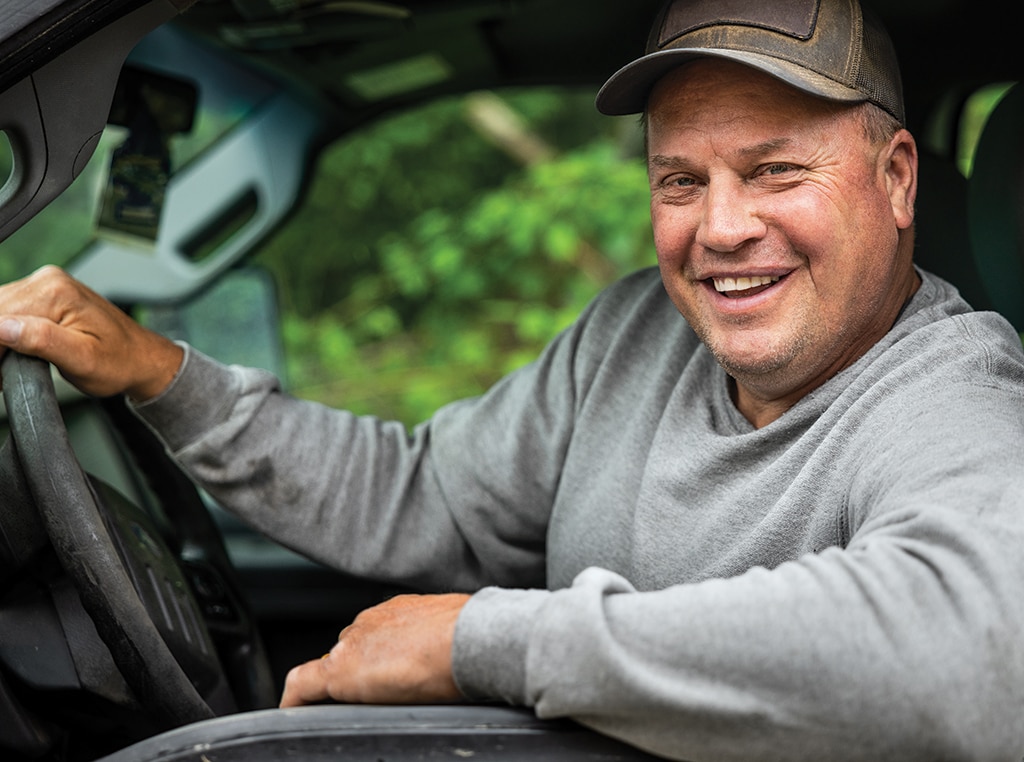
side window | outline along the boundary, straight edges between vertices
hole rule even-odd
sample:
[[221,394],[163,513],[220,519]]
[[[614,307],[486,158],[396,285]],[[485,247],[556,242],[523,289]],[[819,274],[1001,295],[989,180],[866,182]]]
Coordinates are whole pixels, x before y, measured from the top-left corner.
[[[1014,158],[1011,150],[994,153],[991,144],[987,154],[985,176],[979,175],[976,166],[979,144],[993,113],[1017,82],[992,82],[967,93],[953,91],[929,121],[925,145],[939,155],[955,163],[956,168],[966,180],[962,227],[954,225],[945,242],[952,247],[944,262],[953,265],[948,273],[932,268],[953,282],[975,308],[997,310],[1021,328],[1021,318],[1018,295],[1009,284],[1019,281],[1014,263],[1019,255],[1019,235],[1015,221],[1017,213],[1003,180],[1008,178],[1001,165],[1005,154],[1006,170],[1012,172]],[[987,140],[1005,141],[1008,137],[1012,146],[1020,137],[1004,128]],[[962,210],[948,210],[948,219]]]
[[534,358],[557,332],[567,326],[597,292],[629,271],[654,263],[646,175],[641,153],[642,140],[636,119],[613,120],[595,113],[592,93],[548,89],[467,95],[446,100],[386,119],[333,145],[323,155],[306,202],[274,238],[263,245],[256,260],[273,274],[279,288],[289,387],[296,395],[414,425],[450,400],[481,393],[503,375]]
[[958,168],[965,177],[970,177],[977,144],[989,116],[1014,83],[1013,82],[990,84],[975,91],[967,98],[962,109],[956,143],[956,156]]

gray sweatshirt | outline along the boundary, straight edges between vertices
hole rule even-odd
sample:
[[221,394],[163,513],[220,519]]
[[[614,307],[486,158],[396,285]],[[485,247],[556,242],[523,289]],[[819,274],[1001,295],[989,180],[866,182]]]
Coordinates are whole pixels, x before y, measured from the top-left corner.
[[484,396],[447,406],[415,430],[290,398],[266,372],[220,365],[192,350],[170,390],[138,409],[188,471],[226,507],[281,542],[342,570],[431,589],[477,591],[459,618],[453,655],[456,681],[467,696],[531,706],[543,717],[567,716],[666,757],[693,760],[1015,760],[1024,757],[1024,361],[1018,334],[994,313],[972,313],[953,288],[930,274],[888,335],[861,358],[763,429],[755,430],[732,405],[728,379],[667,299],[656,272],[647,269],[610,288],[532,364],[503,380]]

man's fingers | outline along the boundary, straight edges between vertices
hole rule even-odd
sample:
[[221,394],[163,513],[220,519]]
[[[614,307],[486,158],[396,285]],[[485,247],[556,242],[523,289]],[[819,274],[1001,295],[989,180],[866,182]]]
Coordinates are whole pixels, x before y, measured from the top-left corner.
[[62,338],[61,332],[53,322],[47,318],[27,315],[0,316],[0,341],[3,345],[20,353],[43,358],[51,361],[56,356],[61,356],[69,352],[69,348]]
[[291,669],[286,677],[284,689],[280,703],[281,708],[293,707],[323,701],[332,697],[328,691],[328,659],[322,658],[307,662]]
[[45,318],[28,315],[9,315],[0,317],[0,359],[9,349],[21,354],[40,358],[52,362],[59,358],[63,361],[64,367],[73,368],[79,364],[76,358],[79,354],[74,347],[69,348],[61,339],[61,333],[53,322]]
[[169,340],[141,327],[114,305],[58,268],[46,267],[22,280],[0,286],[0,354],[3,347],[51,361],[70,382],[89,395],[106,396],[126,392],[134,399],[143,400],[158,395],[173,380],[184,356],[182,349]]
[[[390,673],[392,665],[388,659],[380,659],[360,651],[360,644],[366,635],[358,634],[355,648],[345,635],[353,630],[351,625],[342,631],[337,642],[330,651],[317,659],[309,661],[294,668],[287,674],[280,707],[296,706],[330,700],[346,703],[392,703],[398,699],[385,700],[380,696],[365,693],[365,681],[369,680],[371,687],[383,674],[385,683],[401,682],[400,678]],[[389,684],[384,690],[391,690]]]
[[[107,302],[73,279],[59,268],[48,266],[23,279],[0,287],[0,347],[44,359],[57,365],[68,378],[87,378],[95,374],[102,357],[99,346],[105,324],[110,323],[113,330],[118,327],[106,318]],[[113,331],[115,339],[122,338]]]
[[452,676],[451,651],[457,617],[469,596],[461,594],[400,596],[361,613],[351,625],[343,630],[329,655],[295,667],[287,676],[280,706],[286,707],[332,699],[345,702],[398,704],[443,703],[460,700],[461,696]]
[[0,318],[0,343],[9,346],[16,345],[20,339],[23,327],[23,323],[16,318],[12,317]]
[[[25,355],[41,358],[55,364],[69,381],[88,393],[104,396],[122,391],[117,384],[99,376],[107,356],[96,337],[86,333],[68,330],[47,318],[30,315],[0,316],[0,341],[5,347]],[[115,373],[107,370],[107,376],[114,377]]]

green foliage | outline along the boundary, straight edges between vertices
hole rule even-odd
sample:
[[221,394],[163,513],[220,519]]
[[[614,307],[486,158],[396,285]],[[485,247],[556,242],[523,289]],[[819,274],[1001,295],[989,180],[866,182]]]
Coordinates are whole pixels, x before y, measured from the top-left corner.
[[452,399],[481,393],[503,375],[533,358],[555,333],[568,325],[601,288],[629,271],[653,262],[645,171],[638,157],[622,157],[621,123],[593,115],[592,98],[548,90],[504,95],[533,135],[552,148],[554,159],[525,167],[498,148],[467,119],[465,101],[456,98],[393,119],[333,147],[325,154],[307,204],[259,256],[281,284],[291,390],[330,404],[415,424]]

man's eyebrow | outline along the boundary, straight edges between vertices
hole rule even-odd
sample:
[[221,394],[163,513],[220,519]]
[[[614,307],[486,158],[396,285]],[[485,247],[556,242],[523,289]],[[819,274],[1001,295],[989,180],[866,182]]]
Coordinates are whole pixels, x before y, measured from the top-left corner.
[[[788,136],[764,141],[756,144],[738,149],[736,153],[745,158],[758,158],[786,148],[794,142]],[[658,154],[653,154],[648,159],[648,167],[656,169],[685,169],[691,165],[689,161],[680,157]]]
[[648,165],[650,168],[665,169],[681,169],[690,167],[690,162],[679,157],[657,154],[648,157]]

